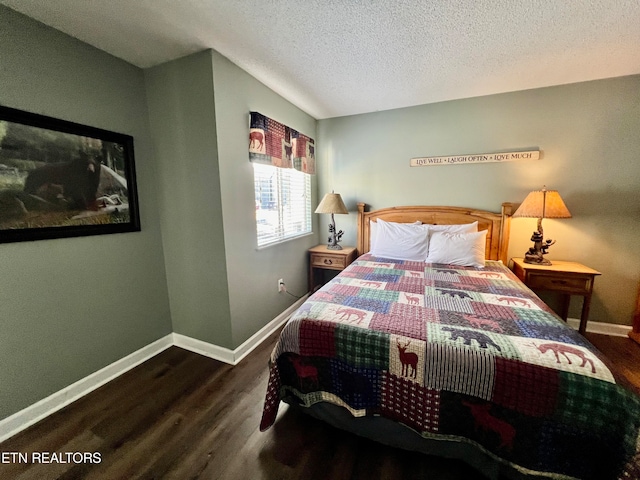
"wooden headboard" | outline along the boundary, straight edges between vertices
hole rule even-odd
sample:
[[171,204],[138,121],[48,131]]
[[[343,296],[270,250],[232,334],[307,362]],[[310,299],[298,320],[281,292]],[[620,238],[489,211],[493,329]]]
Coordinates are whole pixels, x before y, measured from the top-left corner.
[[490,260],[502,260],[506,265],[511,215],[514,209],[514,203],[503,203],[501,213],[495,213],[487,211],[458,207],[434,206],[408,206],[384,208],[369,212],[365,212],[365,203],[358,203],[358,231],[357,244],[358,256],[370,251],[370,222],[380,219],[390,222],[407,223],[418,221],[427,224],[447,225],[471,223],[478,221],[478,231],[488,230],[485,257]]

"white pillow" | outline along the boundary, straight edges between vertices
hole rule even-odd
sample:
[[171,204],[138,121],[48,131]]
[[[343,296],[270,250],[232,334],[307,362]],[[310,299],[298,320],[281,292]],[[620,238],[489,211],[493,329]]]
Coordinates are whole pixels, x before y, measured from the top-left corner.
[[374,256],[400,260],[417,261],[423,262],[427,258],[429,243],[428,239],[429,233],[428,227],[424,225],[406,224],[387,222],[378,219],[378,223],[375,246],[370,252]]
[[460,233],[469,233],[478,231],[478,223],[477,221],[467,224],[446,225],[442,225],[428,224],[429,228],[431,232],[437,232]]
[[405,225],[421,225],[422,223],[421,221],[417,221],[409,224],[405,223],[385,222],[381,220],[377,220],[376,222],[370,222],[370,236],[369,234],[370,242],[370,251],[374,250],[377,236],[377,230],[378,222],[390,223],[394,224]]
[[426,262],[448,264],[463,266],[485,267],[485,258],[486,240],[487,230],[479,232],[465,233],[435,232],[431,234],[429,242],[429,250]]

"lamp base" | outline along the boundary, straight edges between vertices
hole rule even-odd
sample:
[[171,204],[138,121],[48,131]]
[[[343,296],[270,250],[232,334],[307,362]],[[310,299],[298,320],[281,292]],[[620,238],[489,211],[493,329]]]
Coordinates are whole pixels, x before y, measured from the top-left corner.
[[344,248],[340,245],[338,244],[332,245],[334,244],[328,244],[327,247],[327,249],[336,250],[341,250]]
[[541,256],[533,255],[526,253],[524,259],[524,263],[541,265],[548,266],[552,265],[552,262],[546,259]]
[[544,241],[543,236],[543,232],[541,224],[541,219],[539,219],[538,226],[538,230],[533,232],[531,239],[535,245],[528,250],[524,257],[524,263],[534,264],[548,266],[553,265],[550,261],[544,258],[544,256],[547,252],[548,248],[556,242],[552,240],[548,240]]

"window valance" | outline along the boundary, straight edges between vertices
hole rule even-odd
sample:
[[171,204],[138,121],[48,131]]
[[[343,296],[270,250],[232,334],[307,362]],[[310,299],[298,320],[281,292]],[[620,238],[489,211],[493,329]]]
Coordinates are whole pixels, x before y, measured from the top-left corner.
[[282,168],[292,168],[308,174],[315,174],[315,140],[295,130],[257,112],[250,112],[249,155],[250,161],[274,166]]

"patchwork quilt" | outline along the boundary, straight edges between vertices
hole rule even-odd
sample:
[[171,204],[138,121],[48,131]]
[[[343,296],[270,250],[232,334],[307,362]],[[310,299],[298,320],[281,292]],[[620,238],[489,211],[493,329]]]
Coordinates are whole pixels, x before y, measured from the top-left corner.
[[273,425],[281,398],[293,397],[304,407],[323,401],[344,407],[354,416],[379,415],[401,423],[427,438],[472,443],[495,459],[520,471],[552,478],[607,480],[640,478],[640,398],[616,377],[599,352],[583,337],[570,328],[501,263],[488,261],[484,269],[384,259],[365,254],[313,295],[290,317],[272,354],[261,431]]

